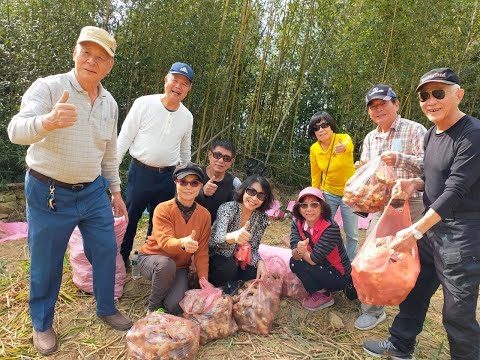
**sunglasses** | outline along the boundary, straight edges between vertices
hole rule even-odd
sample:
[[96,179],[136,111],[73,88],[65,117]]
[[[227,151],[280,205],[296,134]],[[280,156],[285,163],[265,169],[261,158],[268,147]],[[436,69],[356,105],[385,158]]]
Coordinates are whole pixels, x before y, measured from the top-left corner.
[[255,197],[255,196],[261,201],[265,201],[266,197],[266,194],[263,192],[259,192],[253,188],[251,187],[247,187],[245,191],[249,196]]
[[422,91],[418,92],[419,101],[422,102],[423,102],[427,101],[430,97],[431,94],[434,98],[439,100],[444,99],[444,98],[446,94],[444,90],[442,89],[437,89],[435,90],[430,91],[432,92]]
[[228,155],[225,155],[220,152],[212,152],[212,156],[216,159],[218,160],[222,158],[223,158],[223,161],[228,163],[232,161],[233,159],[233,157]]
[[316,124],[317,125],[313,126],[313,130],[316,132],[317,131],[321,128],[324,129],[329,127],[332,125],[328,122],[322,122],[324,123]]
[[188,181],[184,179],[178,179],[177,178],[176,183],[183,187],[185,187],[188,185],[195,188],[196,187],[200,186],[202,183],[199,181],[198,180]]
[[312,209],[316,209],[320,207],[321,206],[320,202],[314,202],[310,203],[302,202],[303,203],[299,203],[301,209],[308,209],[310,206]]

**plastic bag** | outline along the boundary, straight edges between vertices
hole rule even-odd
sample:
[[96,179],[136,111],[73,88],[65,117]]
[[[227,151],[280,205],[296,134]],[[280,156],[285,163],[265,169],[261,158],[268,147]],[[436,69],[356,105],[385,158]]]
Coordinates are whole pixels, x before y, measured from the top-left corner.
[[407,200],[402,207],[397,209],[392,206],[390,201],[376,226],[367,239],[352,263],[352,274],[353,282],[359,298],[362,303],[376,305],[398,305],[404,300],[414,286],[420,271],[420,265],[417,245],[415,244],[408,253],[398,253],[389,248],[397,232],[411,226],[410,212]]
[[283,283],[282,292],[282,296],[297,300],[302,300],[308,296],[308,293],[304,287],[300,279],[293,273],[289,272],[284,276]]
[[263,260],[265,263],[267,273],[263,279],[268,288],[276,295],[280,297],[282,293],[283,283],[285,275],[287,274],[289,269],[282,259],[277,256],[272,256]]
[[[74,284],[82,290],[88,293],[93,293],[93,281],[92,266],[84,254],[83,239],[78,227],[76,227],[73,232],[69,240],[70,258],[70,262],[72,269],[72,275]],[[115,299],[119,299],[123,294],[123,288],[126,281],[126,271],[124,262],[119,252],[128,223],[126,221],[122,216],[118,218],[115,218],[114,227],[115,234],[117,245],[117,249],[115,273],[115,282],[114,295]]]
[[198,351],[199,347],[199,340],[200,328],[190,320],[164,313],[152,312],[145,317],[137,321],[128,332],[126,336],[127,348],[128,354],[130,358],[139,360],[168,359],[193,359]]
[[201,289],[196,289],[187,291],[184,297],[179,304],[184,311],[183,317],[192,321],[200,326],[200,344],[202,345],[206,343],[210,340],[228,337],[236,332],[238,328],[232,316],[233,302],[231,296],[222,295],[222,291],[211,284],[203,278],[200,281]]
[[379,156],[373,159],[369,162],[358,169],[354,174],[347,182],[345,186],[344,194],[342,201],[354,210],[358,212],[371,213],[382,211],[390,199],[391,194],[391,190],[395,183],[396,179],[391,167],[386,165]]
[[233,298],[233,315],[240,330],[256,334],[264,335],[268,335],[275,316],[279,309],[279,305],[280,301],[279,297],[270,290],[263,280],[260,279],[252,281],[248,281],[241,287]]

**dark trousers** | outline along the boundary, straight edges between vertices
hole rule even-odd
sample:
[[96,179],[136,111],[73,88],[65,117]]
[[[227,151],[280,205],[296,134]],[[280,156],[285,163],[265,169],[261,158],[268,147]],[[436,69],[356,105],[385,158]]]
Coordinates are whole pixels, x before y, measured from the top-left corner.
[[156,171],[142,167],[132,160],[129,167],[128,179],[126,193],[126,204],[129,218],[129,222],[122,243],[120,252],[125,263],[129,262],[129,259],[137,229],[138,222],[142,216],[143,212],[147,208],[150,214],[149,221],[149,227],[147,232],[147,236],[151,234],[152,230],[152,220],[155,207],[161,202],[169,200],[174,197],[175,188],[174,183],[172,178],[173,170],[169,171],[161,172]]
[[322,289],[325,289],[329,291],[337,291],[345,289],[347,283],[344,277],[332,266],[316,265],[311,265],[302,260],[296,260],[292,257],[290,260],[290,269],[301,281],[305,288],[310,294]]
[[409,353],[413,352],[417,335],[421,332],[431,298],[441,283],[443,290],[444,301],[443,312],[443,324],[447,332],[450,348],[451,359],[480,359],[480,329],[476,316],[476,311],[480,280],[480,220],[472,220],[458,219],[440,222],[427,232],[422,239],[418,241],[421,270],[415,286],[407,297],[399,306],[399,312],[394,321],[390,330],[391,335],[390,340],[399,350]]
[[257,268],[248,264],[244,271],[236,264],[234,256],[228,257],[220,255],[211,255],[209,258],[209,282],[216,286],[216,287],[223,286],[229,281],[234,281],[241,280],[245,281],[250,280],[256,278]]

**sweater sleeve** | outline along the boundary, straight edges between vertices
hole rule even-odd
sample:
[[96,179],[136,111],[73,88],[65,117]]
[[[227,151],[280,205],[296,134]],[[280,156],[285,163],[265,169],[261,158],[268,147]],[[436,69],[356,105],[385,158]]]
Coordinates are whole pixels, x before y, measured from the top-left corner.
[[118,163],[121,164],[123,158],[133,142],[135,138],[139,132],[140,128],[140,124],[142,116],[142,107],[140,98],[136,99],[122,125],[120,133],[118,137],[117,151]]
[[290,242],[290,246],[292,250],[296,248],[297,248],[298,242],[301,241],[300,233],[299,232],[295,219],[292,220],[291,229]]
[[206,221],[204,223],[199,235],[197,239],[199,246],[197,250],[194,255],[195,266],[200,280],[203,276],[208,281],[209,262],[208,264],[209,257],[208,250],[209,240],[211,232],[211,218],[209,212],[205,210],[205,217]]
[[268,217],[264,213],[260,213],[257,211],[255,211],[255,218],[253,222],[253,226],[251,235],[252,235],[250,242],[251,248],[251,265],[256,267],[258,262],[261,258],[259,252],[259,246],[265,232],[266,228],[268,224]]
[[322,234],[320,238],[315,245],[312,251],[311,255],[311,259],[317,264],[323,262],[326,258],[334,249],[336,247],[341,236],[339,227],[335,226],[329,226]]
[[[235,244],[228,244],[226,241],[226,236],[229,231],[229,224],[234,221],[235,212],[234,201],[225,203],[220,206],[217,213],[217,217],[213,227],[209,243],[209,246],[213,248],[220,248],[227,249],[231,252],[233,252],[235,248]],[[230,229],[230,231],[234,231],[238,229]]]
[[153,228],[154,230],[152,234],[153,239],[155,240],[160,248],[167,253],[172,255],[176,255],[184,253],[184,251],[181,246],[181,241],[174,236],[175,232],[174,229],[173,214],[171,214],[169,207],[165,206],[157,206],[154,211]]

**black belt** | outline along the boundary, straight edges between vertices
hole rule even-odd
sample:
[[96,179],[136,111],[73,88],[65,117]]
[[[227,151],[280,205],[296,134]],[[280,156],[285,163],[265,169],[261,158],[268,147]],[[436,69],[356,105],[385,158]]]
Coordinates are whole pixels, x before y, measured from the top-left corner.
[[165,172],[172,171],[175,169],[175,166],[159,167],[155,167],[147,165],[143,163],[135,158],[133,158],[134,162],[141,167],[157,172],[161,173]]
[[49,177],[40,173],[35,170],[30,168],[28,173],[32,176],[45,183],[50,184],[71,190],[75,191],[79,191],[82,190],[92,183],[92,182],[83,183],[71,184],[62,182]]

